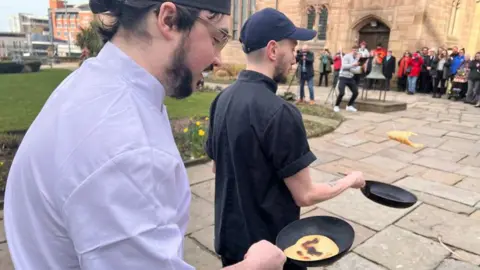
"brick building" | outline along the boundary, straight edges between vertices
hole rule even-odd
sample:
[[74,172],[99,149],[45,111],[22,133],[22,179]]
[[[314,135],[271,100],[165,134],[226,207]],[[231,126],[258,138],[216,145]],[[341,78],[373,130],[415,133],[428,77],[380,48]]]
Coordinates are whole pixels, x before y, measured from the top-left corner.
[[395,56],[401,56],[404,50],[417,50],[424,46],[437,48],[457,45],[466,49],[467,53],[473,54],[480,50],[480,0],[291,0],[232,0],[232,13],[230,26],[233,38],[222,53],[224,63],[244,63],[245,59],[238,38],[241,26],[253,11],[269,7],[276,8],[284,13],[297,25],[317,30],[319,34],[314,40],[307,42],[313,50],[319,52],[323,47],[335,51],[342,47],[348,50],[352,45],[364,40],[368,42],[368,47],[372,48],[379,42],[393,51]]
[[94,18],[94,14],[90,10],[88,3],[75,6],[73,5],[68,5],[66,1],[60,0],[49,0],[49,5],[51,14],[53,31],[54,38],[60,40],[69,41],[69,37],[72,44],[74,42],[75,38],[81,27],[88,27],[90,23]]

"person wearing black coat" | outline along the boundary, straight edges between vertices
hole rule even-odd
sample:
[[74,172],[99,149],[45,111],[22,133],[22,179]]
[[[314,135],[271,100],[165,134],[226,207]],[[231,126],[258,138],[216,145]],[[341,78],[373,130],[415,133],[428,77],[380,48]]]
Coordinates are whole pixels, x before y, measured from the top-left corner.
[[314,53],[309,50],[308,46],[305,43],[302,47],[302,50],[297,51],[296,60],[298,67],[298,77],[300,81],[300,102],[305,102],[305,96],[304,91],[305,83],[306,81],[309,89],[310,99],[310,103],[313,104],[314,102],[314,87],[313,83],[314,75],[314,69],[313,65],[314,61]]
[[480,107],[480,52],[477,52],[474,59],[469,63],[469,66],[470,72],[468,76],[468,89],[466,99],[467,102],[476,104],[476,107]]
[[382,69],[383,74],[386,78],[385,83],[385,90],[390,90],[390,83],[392,78],[395,73],[396,69],[396,58],[392,55],[392,51],[388,49],[387,55],[384,60],[383,62]]

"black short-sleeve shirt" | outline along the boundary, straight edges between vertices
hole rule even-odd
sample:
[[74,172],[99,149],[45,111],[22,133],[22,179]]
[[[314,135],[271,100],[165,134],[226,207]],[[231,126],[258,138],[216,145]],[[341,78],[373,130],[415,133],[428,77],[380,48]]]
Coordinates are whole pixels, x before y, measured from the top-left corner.
[[266,240],[275,243],[276,236],[282,228],[299,218],[300,211],[284,181],[285,178],[292,176],[312,163],[316,158],[309,147],[301,114],[297,108],[276,95],[277,85],[271,78],[253,71],[242,71],[236,82],[227,88],[213,101],[210,111],[210,126],[206,146],[206,152],[216,163],[215,209],[215,249],[218,254],[231,260],[242,260],[249,247],[257,241]]

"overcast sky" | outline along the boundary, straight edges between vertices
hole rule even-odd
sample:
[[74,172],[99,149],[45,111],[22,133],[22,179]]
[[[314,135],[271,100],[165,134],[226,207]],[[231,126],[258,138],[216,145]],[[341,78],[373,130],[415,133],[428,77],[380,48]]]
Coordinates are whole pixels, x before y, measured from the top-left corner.
[[[40,15],[47,16],[49,1],[50,0],[0,0],[0,32],[8,32],[11,30],[9,24],[9,18],[14,15],[20,13],[31,13],[35,15]],[[68,3],[71,4],[75,4],[88,3],[88,0],[69,0]]]

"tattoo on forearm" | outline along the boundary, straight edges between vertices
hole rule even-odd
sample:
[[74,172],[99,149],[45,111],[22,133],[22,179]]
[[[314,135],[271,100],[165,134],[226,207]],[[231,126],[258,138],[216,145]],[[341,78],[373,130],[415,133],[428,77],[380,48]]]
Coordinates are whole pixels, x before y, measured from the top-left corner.
[[327,184],[332,187],[336,186],[337,185],[337,181],[339,180],[336,180],[332,181],[327,183]]

